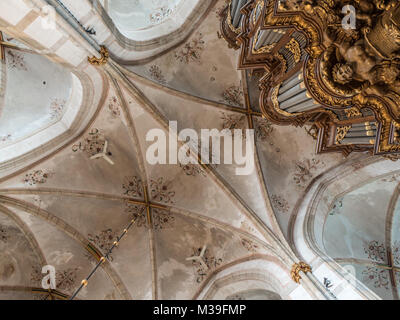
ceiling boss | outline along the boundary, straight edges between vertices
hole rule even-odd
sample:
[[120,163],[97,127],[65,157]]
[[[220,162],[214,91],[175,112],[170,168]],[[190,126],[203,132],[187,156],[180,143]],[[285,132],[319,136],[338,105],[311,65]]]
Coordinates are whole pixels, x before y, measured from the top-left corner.
[[259,81],[260,95],[260,107],[265,117],[276,124],[301,126],[311,125],[314,132],[313,136],[317,141],[317,149],[318,153],[341,151],[346,155],[355,151],[368,151],[374,154],[387,156],[397,160],[400,150],[400,2],[392,0],[231,0],[221,15],[221,28],[222,34],[231,47],[241,50],[238,68],[248,70],[250,74],[262,74]]

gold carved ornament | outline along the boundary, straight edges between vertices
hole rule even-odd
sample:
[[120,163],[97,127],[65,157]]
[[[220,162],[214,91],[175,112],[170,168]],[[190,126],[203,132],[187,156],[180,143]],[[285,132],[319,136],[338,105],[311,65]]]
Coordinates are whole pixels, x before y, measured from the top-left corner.
[[[279,114],[285,117],[286,118],[298,119],[306,117],[316,113],[321,112],[325,113],[330,116],[331,119],[333,119],[337,120],[337,117],[332,111],[324,109],[321,107],[318,108],[309,112],[305,112],[301,113],[296,112],[290,113],[281,109],[280,104],[278,99],[279,91],[281,84],[280,84],[275,87],[272,90],[271,98],[272,104],[273,109]],[[280,57],[284,60],[281,60],[284,65],[284,69],[283,72],[286,72],[286,61],[282,55],[278,54],[276,54],[277,57],[282,56]]]
[[282,54],[278,53],[275,54],[275,55],[277,59],[281,62],[282,66],[282,72],[285,73],[287,72],[288,68],[288,63],[284,56]]
[[352,108],[346,109],[345,112],[346,116],[349,118],[362,117],[363,116],[362,114],[357,108],[353,107]]
[[295,282],[299,284],[300,284],[300,281],[302,278],[300,274],[300,272],[306,273],[311,272],[312,272],[312,268],[307,264],[303,262],[298,262],[300,263],[296,263],[292,266],[291,273],[291,277],[293,280]]
[[305,128],[306,133],[310,136],[315,140],[319,139],[318,138],[318,136],[319,128],[315,125],[317,124],[313,124],[309,129]]
[[[258,49],[256,49],[256,45],[258,41],[259,36],[261,32],[261,29],[259,29],[258,32],[256,32],[253,42],[252,48],[252,52],[253,54],[257,54],[270,53],[277,43],[278,42],[270,43],[272,44],[267,44]],[[274,32],[275,30],[275,29],[271,31]]]
[[292,53],[294,57],[294,61],[297,63],[300,62],[301,58],[301,49],[299,44],[293,37],[288,44],[286,46],[287,49]]
[[[275,5],[276,1],[269,1],[266,5],[264,21],[263,22],[262,27],[272,26],[277,28],[282,27],[294,27],[304,33],[306,37],[310,40],[311,45],[309,49],[311,56],[316,57],[320,56],[323,53],[324,49],[321,43],[322,43],[321,35],[313,23],[310,23],[310,20],[303,19],[303,15],[299,14],[288,16],[275,15]],[[311,14],[309,11],[307,14]]]
[[387,108],[387,105],[383,102],[381,98],[372,96],[365,97],[362,93],[353,98],[354,104],[376,110],[380,117],[381,128],[380,133],[379,142],[376,154],[392,153],[396,153],[400,152],[400,145],[396,144],[390,143],[390,133],[392,125],[395,126],[399,126],[399,123],[393,120]]
[[229,27],[234,33],[239,34],[241,33],[241,27],[235,28],[232,23],[232,17],[231,12],[232,0],[231,0],[228,7],[228,11],[227,22]]
[[102,45],[100,50],[101,58],[98,58],[94,56],[92,57],[88,57],[88,60],[91,65],[99,66],[104,65],[108,62],[109,57],[109,53],[107,48],[103,46]]
[[[280,87],[282,85],[279,85],[275,87],[272,92],[271,99],[273,104],[273,108],[274,108],[276,112],[286,117],[294,117],[299,114],[298,113],[294,113],[292,114],[288,112],[283,110],[280,108],[280,104],[278,98]],[[283,56],[282,58],[284,59]]]
[[[362,107],[367,107],[375,111],[378,115],[381,126],[380,134],[377,138],[379,142],[375,154],[394,153],[400,152],[400,145],[391,143],[390,135],[391,127],[397,125],[398,123],[389,112],[390,107],[384,99],[375,95],[373,96],[368,96],[363,92],[360,93],[350,98],[346,97],[340,98],[330,95],[322,89],[317,80],[316,70],[320,60],[319,44],[321,43],[316,36],[311,30],[307,30],[307,26],[305,26],[299,17],[299,26],[305,27],[304,31],[310,36],[311,41],[310,56],[306,63],[306,80],[309,86],[310,91],[317,101],[327,106],[347,108],[356,105],[358,109]],[[371,142],[376,143],[372,139]]]
[[264,0],[259,0],[256,5],[254,10],[253,19],[253,24],[255,25],[257,22],[257,20],[259,16],[258,12],[259,13],[261,14],[264,6]]
[[342,127],[337,127],[337,131],[335,141],[336,144],[340,144],[346,136],[348,132],[349,132],[352,127],[353,126],[340,126]]

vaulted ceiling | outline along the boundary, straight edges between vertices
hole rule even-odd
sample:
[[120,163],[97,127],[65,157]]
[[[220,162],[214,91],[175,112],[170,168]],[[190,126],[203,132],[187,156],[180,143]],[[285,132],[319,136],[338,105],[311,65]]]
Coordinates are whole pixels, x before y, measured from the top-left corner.
[[[1,66],[2,70],[1,75],[2,90],[0,112],[1,112],[0,123],[0,143],[2,147],[8,144],[14,143],[45,129],[61,119],[65,113],[72,91],[73,86],[71,73],[58,65],[39,55],[27,52],[23,52],[18,50],[6,49],[4,62]],[[5,40],[14,40],[6,36]]]
[[135,31],[140,29],[151,28],[152,26],[161,24],[167,19],[173,19],[180,6],[182,5],[182,0],[165,1],[155,0],[150,1],[140,0],[103,0],[102,3],[106,10],[124,34],[129,34],[130,31]]
[[[317,179],[339,168],[350,166],[356,170],[370,163],[368,154],[351,155],[347,158],[340,154],[315,154],[315,140],[307,131],[309,127],[277,126],[263,118],[258,106],[257,75],[237,70],[238,52],[229,48],[219,33],[219,11],[226,6],[224,0],[218,0],[212,7],[198,28],[178,46],[141,64],[119,66],[119,74],[106,70],[95,81],[81,77],[76,81],[70,71],[29,50],[6,49],[2,76],[4,92],[0,117],[0,165],[12,146],[64,117],[71,96],[78,92],[85,97],[73,84],[80,80],[82,88],[91,83],[99,106],[79,134],[57,144],[52,152],[40,155],[40,148],[34,150],[36,154],[14,170],[8,165],[0,168],[0,299],[37,299],[68,298],[134,218],[135,223],[111,255],[76,298],[81,299],[186,299],[212,297],[235,299],[292,299],[300,296],[290,295],[298,286],[291,280],[284,254],[294,257],[294,225],[302,202]],[[376,178],[371,171],[370,183],[341,196],[331,195],[343,205],[330,206],[323,224],[325,252],[340,263],[349,258],[374,261],[364,255],[373,240],[379,244],[387,242],[387,209],[380,212],[380,208],[390,206],[396,212],[397,177]],[[150,165],[146,159],[146,152],[150,144],[145,136],[152,128],[168,132],[168,121],[178,121],[178,129],[256,129],[256,169],[248,176],[235,175],[236,165]],[[161,1],[126,1],[108,0],[109,15],[119,27],[134,31],[161,22],[152,20],[151,15],[166,12]],[[51,265],[57,269],[57,292],[41,291],[41,267]],[[182,1],[169,2],[171,11],[165,19],[172,18]],[[126,15],[138,9],[143,13],[143,19],[127,19]],[[191,257],[200,255],[205,245],[205,266]],[[232,270],[221,279],[221,284],[211,288],[218,274]],[[107,145],[107,158],[92,158]],[[391,228],[396,225],[397,214],[392,214]],[[379,159],[383,167],[392,161]],[[389,246],[397,240],[395,231],[393,236]],[[323,283],[324,274],[319,274],[317,279]],[[358,260],[345,262],[357,266]],[[249,280],[246,285],[241,277]]]
[[399,173],[384,176],[374,181],[364,184],[345,194],[339,195],[331,205],[329,216],[324,227],[324,245],[328,254],[349,271],[353,270],[360,280],[384,299],[399,299],[399,286],[400,241],[398,229],[399,217]]

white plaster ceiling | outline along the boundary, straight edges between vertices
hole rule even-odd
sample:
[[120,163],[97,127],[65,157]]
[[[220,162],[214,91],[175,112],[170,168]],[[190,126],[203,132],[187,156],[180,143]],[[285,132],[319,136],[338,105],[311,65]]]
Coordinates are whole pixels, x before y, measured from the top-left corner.
[[[180,166],[150,166],[140,158],[145,152],[148,144],[145,140],[145,133],[150,129],[163,127],[143,106],[136,103],[128,91],[122,88],[122,97],[111,89],[103,110],[85,134],[82,141],[97,129],[107,138],[115,167],[101,159],[93,161],[85,151],[76,151],[77,142],[69,146],[50,159],[0,184],[0,201],[32,231],[46,260],[57,268],[71,273],[71,284],[61,291],[69,295],[93,265],[93,258],[84,250],[86,238],[104,253],[116,236],[120,234],[132,218],[137,218],[138,222],[113,254],[108,273],[99,272],[88,287],[79,294],[78,299],[119,298],[150,299],[155,296],[162,299],[186,299],[193,298],[211,273],[222,266],[257,253],[266,253],[263,237],[240,205],[233,201],[229,190],[220,187],[208,172],[190,175]],[[135,207],[127,203],[128,199],[145,200],[143,194],[124,193],[134,177],[151,182],[149,190],[151,203],[166,205],[169,209],[159,212],[151,210],[154,225],[149,228],[146,215],[136,216]],[[198,265],[186,260],[206,244],[208,248],[206,253],[210,270],[201,270]],[[24,283],[20,281],[19,286],[38,286],[35,282]],[[158,189],[169,196],[160,198],[154,191]],[[128,121],[133,121],[134,132],[130,131],[127,126]],[[122,283],[121,287],[113,286],[110,281]],[[127,119],[124,115],[126,110],[132,115]],[[124,100],[127,104],[127,110],[122,105]],[[0,280],[0,286],[8,285]]]
[[[108,0],[102,1],[104,7],[108,8],[108,13],[123,34],[128,35],[132,32],[143,29],[147,29],[160,24],[169,19],[173,19],[175,14],[178,10],[178,6],[184,1],[180,0]],[[106,6],[105,2],[109,2]]]
[[[329,214],[324,226],[324,245],[327,254],[349,270],[354,270],[356,277],[368,287],[384,299],[398,299],[398,289],[392,285],[390,266],[400,267],[400,234],[398,230],[399,224],[399,178],[398,174],[392,174],[363,185],[343,195],[337,197],[334,202],[330,205]],[[395,280],[398,287],[400,273],[394,270]],[[393,259],[388,254],[390,248]]]
[[1,74],[4,96],[1,100],[0,113],[0,148],[24,139],[48,127],[61,119],[65,112],[70,98],[72,86],[72,80],[71,73],[60,66],[51,62],[42,56],[12,49],[5,49],[5,64],[3,61]]
[[242,86],[244,83],[242,80],[241,72],[237,70],[237,65],[239,52],[228,48],[226,41],[219,36],[217,32],[219,23],[218,11],[224,6],[224,1],[218,1],[199,27],[185,43],[179,47],[149,62],[141,65],[127,67],[132,71],[150,80],[170,88],[212,101],[236,107],[245,108],[244,103],[244,98]]

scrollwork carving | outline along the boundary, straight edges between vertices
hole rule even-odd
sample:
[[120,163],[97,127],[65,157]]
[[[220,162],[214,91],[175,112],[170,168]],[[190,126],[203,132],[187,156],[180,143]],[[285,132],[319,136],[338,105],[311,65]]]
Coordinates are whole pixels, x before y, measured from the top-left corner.
[[307,264],[303,262],[298,262],[300,263],[296,263],[292,266],[291,275],[293,281],[299,284],[300,284],[300,281],[302,278],[300,274],[300,272],[307,273],[312,272],[312,271],[311,267]]

